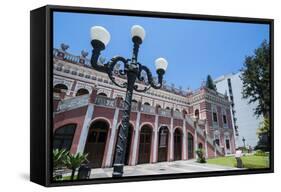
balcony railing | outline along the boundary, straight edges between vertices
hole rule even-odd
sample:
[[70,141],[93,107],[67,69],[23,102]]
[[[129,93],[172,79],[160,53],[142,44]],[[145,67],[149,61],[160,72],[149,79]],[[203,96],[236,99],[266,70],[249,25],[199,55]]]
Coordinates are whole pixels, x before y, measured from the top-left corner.
[[81,95],[83,96],[72,97],[74,98],[65,99],[59,102],[58,109],[58,111],[62,111],[73,108],[76,108],[87,105],[89,100],[89,95]]
[[223,152],[220,146],[215,143],[216,150],[221,154],[223,154]]
[[155,107],[148,105],[142,105],[141,108],[141,112],[153,114],[155,114]]
[[214,145],[213,139],[211,139],[211,137],[207,135],[207,137],[206,138],[208,143],[212,146]]
[[96,101],[95,99],[95,104],[100,106],[115,107],[116,107],[116,103],[115,101],[117,100],[106,97],[102,96],[97,96]]
[[179,119],[183,118],[183,114],[179,111],[175,110],[174,112],[173,110],[173,117],[175,118],[179,118]]
[[191,117],[187,115],[186,114],[185,119],[189,124],[190,125],[193,127],[194,123],[193,119],[191,118],[193,117]]
[[197,128],[196,131],[197,133],[203,137],[205,137],[204,132],[201,128]]
[[138,111],[139,110],[138,107],[138,103],[136,103],[132,102],[131,109],[131,111]]
[[161,116],[171,117],[171,110],[170,109],[166,109],[158,108],[158,114]]
[[[69,53],[65,52],[60,51],[62,50],[57,49],[53,49],[53,55],[56,59],[56,57],[60,57],[60,53],[63,53],[63,57],[62,59],[72,63],[79,63],[80,59],[80,56],[73,55]],[[83,58],[84,62],[84,63],[86,66],[90,66],[90,60],[87,58]]]

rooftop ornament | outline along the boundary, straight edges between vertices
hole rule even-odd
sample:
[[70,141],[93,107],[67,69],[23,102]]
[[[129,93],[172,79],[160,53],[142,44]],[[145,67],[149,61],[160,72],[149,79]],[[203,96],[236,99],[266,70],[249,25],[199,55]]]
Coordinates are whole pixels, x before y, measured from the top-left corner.
[[69,45],[62,43],[61,44],[61,48],[64,52],[65,51],[69,48]]

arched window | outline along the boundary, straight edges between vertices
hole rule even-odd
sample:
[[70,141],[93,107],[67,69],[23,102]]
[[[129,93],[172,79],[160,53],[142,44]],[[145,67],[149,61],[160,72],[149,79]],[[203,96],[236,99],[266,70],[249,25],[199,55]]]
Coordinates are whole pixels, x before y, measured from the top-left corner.
[[188,133],[188,159],[190,159],[194,158],[194,140],[192,134]]
[[146,105],[150,106],[150,103],[146,102],[143,104]]
[[182,139],[183,135],[181,130],[178,128],[177,127],[174,133],[174,160],[181,160],[182,158],[182,141],[183,141]]
[[203,149],[203,144],[201,143],[199,143],[198,146],[199,149]]
[[198,118],[199,118],[199,110],[197,108],[195,111],[195,117]]
[[56,149],[63,149],[70,150],[72,143],[76,128],[76,124],[70,124],[63,126],[57,129],[54,134],[53,143],[53,148]]
[[102,167],[102,163],[104,158],[105,148],[106,145],[108,141],[108,137],[109,125],[106,121],[102,120],[97,120],[91,124],[88,133],[88,135],[84,151],[84,153],[88,153],[87,159],[89,160],[89,166],[92,168],[98,168]]
[[170,108],[168,107],[165,108],[168,110],[170,110]]
[[133,98],[132,103],[138,103],[138,101],[134,99]]
[[156,106],[157,109],[162,107],[158,104]]
[[175,111],[181,112],[180,111],[180,110],[176,108]]
[[226,112],[227,111],[223,110],[223,115],[222,115],[224,127],[225,126],[227,125],[227,119]]
[[218,122],[217,110],[214,106],[212,109],[212,115],[213,123],[217,124]]
[[76,96],[79,96],[89,94],[89,91],[86,89],[82,88],[78,90],[76,94]]
[[68,89],[66,85],[62,84],[58,84],[54,86],[53,91],[53,92],[58,93],[66,92]]
[[106,97],[108,96],[104,93],[102,92],[97,95]]

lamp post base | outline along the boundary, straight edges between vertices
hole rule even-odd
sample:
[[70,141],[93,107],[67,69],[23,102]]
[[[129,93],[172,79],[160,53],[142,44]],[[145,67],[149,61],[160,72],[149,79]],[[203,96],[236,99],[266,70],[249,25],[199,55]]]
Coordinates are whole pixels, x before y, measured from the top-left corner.
[[112,177],[122,177],[123,175],[123,164],[115,164],[112,166],[114,166],[113,170]]

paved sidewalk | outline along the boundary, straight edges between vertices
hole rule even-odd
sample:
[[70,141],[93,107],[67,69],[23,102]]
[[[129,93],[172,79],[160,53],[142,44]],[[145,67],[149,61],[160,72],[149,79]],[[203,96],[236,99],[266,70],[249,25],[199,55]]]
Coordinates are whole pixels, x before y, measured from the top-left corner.
[[[180,160],[182,161],[165,162],[150,164],[144,164],[133,166],[125,166],[124,169],[124,176],[130,176],[151,175],[165,174],[182,173],[199,172],[218,171],[233,170],[237,170],[238,168],[229,167],[223,166],[218,165],[208,164],[207,163],[203,164],[195,162],[195,160]],[[90,178],[97,178],[112,177],[112,174],[113,168],[99,168],[97,169],[92,169]]]

